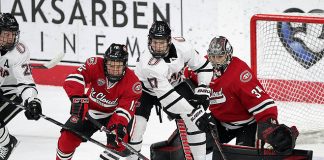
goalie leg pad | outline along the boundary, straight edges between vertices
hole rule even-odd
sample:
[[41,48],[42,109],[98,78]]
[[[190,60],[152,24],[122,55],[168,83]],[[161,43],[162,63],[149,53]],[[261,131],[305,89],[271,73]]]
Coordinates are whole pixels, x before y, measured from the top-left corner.
[[185,156],[182,147],[180,135],[178,129],[176,129],[173,133],[168,139],[167,141],[163,141],[155,143],[153,143],[150,147],[151,159],[154,160],[184,160],[185,158]]

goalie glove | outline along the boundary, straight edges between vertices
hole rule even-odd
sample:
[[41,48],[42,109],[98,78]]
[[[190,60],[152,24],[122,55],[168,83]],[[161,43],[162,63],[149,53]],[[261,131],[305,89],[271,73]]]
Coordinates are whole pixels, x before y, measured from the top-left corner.
[[211,89],[205,85],[199,85],[196,89],[195,87],[194,93],[194,97],[191,99],[189,101],[192,106],[196,108],[200,105],[202,105],[205,111],[209,106],[210,100]]
[[274,151],[284,154],[289,153],[294,149],[296,140],[299,133],[296,127],[294,126],[290,127],[290,128],[283,124],[278,124],[277,121],[270,118],[270,119],[264,122],[258,122],[258,138],[272,146]]

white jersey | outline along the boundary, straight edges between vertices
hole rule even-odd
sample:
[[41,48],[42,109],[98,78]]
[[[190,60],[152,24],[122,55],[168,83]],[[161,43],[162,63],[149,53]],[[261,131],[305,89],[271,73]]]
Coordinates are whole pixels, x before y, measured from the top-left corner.
[[30,97],[37,97],[37,91],[35,87],[35,85],[31,72],[30,59],[30,55],[29,51],[26,46],[26,45],[20,42],[16,46],[13,50],[9,51],[4,55],[0,57],[0,84],[1,88],[5,95],[8,94],[15,94],[23,99],[23,101]]
[[[188,65],[188,67],[194,71],[198,71],[198,84],[204,84],[208,85],[210,82],[213,74],[212,71],[212,67],[205,57],[199,54],[185,41],[180,42],[174,39],[173,45],[171,45],[169,53],[167,57],[162,59],[158,59],[154,58],[150,52],[144,52],[140,57],[135,69],[135,73],[143,83],[143,91],[147,92],[153,96],[157,96],[161,102],[162,106],[170,112],[178,114],[186,113],[187,114],[191,112],[192,108],[186,106],[191,106],[186,100],[175,91],[174,92],[174,87],[182,81],[182,78],[184,67]],[[172,107],[177,106],[179,107]]]

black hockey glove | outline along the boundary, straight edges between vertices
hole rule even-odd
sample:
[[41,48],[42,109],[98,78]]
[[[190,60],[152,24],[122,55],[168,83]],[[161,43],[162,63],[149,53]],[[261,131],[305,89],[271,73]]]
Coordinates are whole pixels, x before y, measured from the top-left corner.
[[208,99],[210,99],[211,89],[205,85],[199,85],[196,89],[195,87],[194,96],[193,98],[189,100],[189,102],[192,106],[196,108],[200,105],[202,105],[205,110],[209,107],[210,100]]
[[192,111],[190,115],[189,113],[188,116],[192,122],[194,122],[199,129],[200,130],[207,133],[208,132],[210,132],[209,119],[209,115],[211,114],[207,114],[204,109],[202,105],[200,105]]
[[76,116],[80,118],[83,118],[85,113],[84,114],[85,108],[85,104],[90,102],[89,101],[89,100],[87,96],[83,95],[84,96],[73,96],[70,98],[71,102],[71,105],[70,114]]
[[296,127],[294,126],[290,127],[290,128],[283,124],[277,124],[276,120],[269,119],[265,122],[258,122],[258,138],[271,145],[276,152],[284,154],[290,153],[294,149],[296,140],[299,133]]
[[30,120],[36,120],[40,119],[40,114],[42,114],[41,101],[37,98],[27,98],[29,99],[25,100],[24,107],[26,108],[25,112],[24,112],[27,119]]
[[125,148],[125,146],[120,142],[125,139],[124,138],[128,139],[125,136],[127,135],[127,131],[126,126],[125,126],[121,124],[114,124],[112,125],[107,127],[107,129],[112,133],[108,134],[107,135],[107,142],[109,147],[113,148],[118,151],[123,151]]

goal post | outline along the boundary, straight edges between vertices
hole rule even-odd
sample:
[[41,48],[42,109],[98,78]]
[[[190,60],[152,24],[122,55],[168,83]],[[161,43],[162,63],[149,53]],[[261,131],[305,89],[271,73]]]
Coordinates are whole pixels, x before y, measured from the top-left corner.
[[284,123],[288,125],[296,125],[299,130],[304,133],[324,131],[324,39],[324,15],[304,13],[305,14],[284,14],[280,15],[270,14],[258,14],[251,17],[250,25],[251,68],[265,89],[276,102],[278,107],[278,118],[280,123]]

